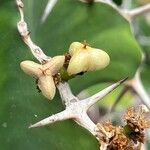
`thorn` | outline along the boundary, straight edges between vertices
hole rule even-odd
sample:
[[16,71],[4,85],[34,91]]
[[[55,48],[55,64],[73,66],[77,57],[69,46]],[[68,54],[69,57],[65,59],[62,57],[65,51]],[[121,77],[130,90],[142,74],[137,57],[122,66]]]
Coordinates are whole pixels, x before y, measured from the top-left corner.
[[124,83],[128,78],[128,77],[125,78],[119,81],[120,84]]
[[30,129],[31,128],[35,128],[44,126],[49,124],[48,119],[49,121],[49,117],[47,118],[46,118],[34,124],[29,126],[28,128]]
[[90,97],[84,100],[87,101],[87,108],[91,107],[92,105],[96,103],[96,102],[104,97],[115,89],[121,84],[127,80],[129,78],[125,78],[125,79],[119,81],[107,87],[101,91]]
[[44,126],[60,121],[65,120],[73,117],[71,116],[70,112],[67,111],[67,109],[65,110],[60,112],[56,114],[50,116],[34,124],[29,126],[29,128],[35,128]]
[[36,124],[31,125],[27,128],[31,129],[29,128],[35,128],[40,127],[40,124],[36,123]]

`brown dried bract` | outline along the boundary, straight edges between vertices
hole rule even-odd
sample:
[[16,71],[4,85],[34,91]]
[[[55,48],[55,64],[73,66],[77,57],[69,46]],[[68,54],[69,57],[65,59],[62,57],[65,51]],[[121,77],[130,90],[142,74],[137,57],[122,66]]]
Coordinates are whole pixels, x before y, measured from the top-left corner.
[[[103,124],[98,123],[97,126],[98,137],[100,140],[100,144],[106,144],[107,146],[107,150],[133,150],[134,145],[132,143],[128,138],[128,137],[125,136],[123,132],[123,128],[119,126],[120,127],[115,126],[114,127],[110,121],[108,122],[106,122]],[[104,137],[102,138],[99,137]]]
[[53,78],[55,85],[58,85],[61,81],[61,77],[60,73],[57,73],[57,74],[53,76]]
[[63,65],[67,70],[71,57],[72,56],[68,53],[66,53],[64,54],[65,58],[64,65]]
[[140,105],[138,109],[136,109],[132,107],[128,109],[126,113],[123,117],[124,120],[128,126],[131,130],[130,134],[128,135],[136,144],[136,142],[140,142],[144,143],[144,137],[145,139],[144,133],[144,129],[146,128],[150,128],[150,122],[147,118],[146,115],[147,111],[146,113],[143,108],[145,107],[144,105]]
[[144,143],[144,129],[150,127],[150,123],[147,119],[146,114],[149,110],[148,109],[145,105],[140,105],[138,109],[137,110],[132,107],[128,109],[126,113],[123,117],[123,118],[126,123],[126,125],[122,127],[118,126],[114,126],[110,121],[103,123],[98,123],[96,129],[97,135],[98,141],[99,139],[101,149],[114,150],[140,150],[141,148],[141,143]]

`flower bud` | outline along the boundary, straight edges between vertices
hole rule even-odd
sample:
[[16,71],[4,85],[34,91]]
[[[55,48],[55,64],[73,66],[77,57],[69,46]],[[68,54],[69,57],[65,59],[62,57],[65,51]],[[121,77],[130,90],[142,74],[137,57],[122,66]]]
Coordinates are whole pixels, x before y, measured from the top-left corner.
[[72,57],[71,57],[67,71],[69,75],[76,74],[81,72],[90,71],[99,70],[105,68],[109,63],[110,59],[108,54],[104,51],[99,49],[93,48],[90,47],[84,44],[77,42],[73,42],[70,46],[69,52]]

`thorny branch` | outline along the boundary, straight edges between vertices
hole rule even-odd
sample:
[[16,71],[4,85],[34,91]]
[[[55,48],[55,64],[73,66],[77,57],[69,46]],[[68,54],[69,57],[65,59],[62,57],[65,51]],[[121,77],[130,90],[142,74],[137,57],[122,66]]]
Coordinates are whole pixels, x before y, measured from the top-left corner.
[[27,24],[24,19],[24,13],[23,9],[24,5],[22,1],[20,0],[16,0],[17,5],[20,13],[20,20],[17,24],[18,30],[23,39],[23,41],[27,44],[35,58],[41,63],[46,60],[50,59],[49,57],[45,55],[40,47],[33,43],[31,39],[29,30],[28,29]]
[[[96,126],[97,125],[93,123],[87,114],[87,110],[94,104],[99,100],[101,99],[109,93],[116,88],[126,80],[127,79],[124,79],[106,88],[94,95],[88,98],[81,100],[79,99],[75,96],[72,93],[68,83],[64,82],[60,82],[57,86],[58,89],[63,103],[65,106],[65,110],[63,111],[46,118],[30,126],[29,128],[38,127],[44,126],[55,122],[64,120],[68,119],[72,119],[80,125],[87,129],[90,132],[95,136],[97,137]],[[16,0],[17,5],[20,13],[20,20],[17,25],[18,26],[18,30],[23,39],[23,41],[27,44],[30,49],[32,53],[38,61],[42,63],[42,62],[47,60],[51,58],[45,55],[40,47],[33,43],[30,37],[30,34],[28,30],[27,24],[24,19],[24,14],[23,9],[24,5],[21,0]],[[110,1],[106,1],[109,3],[110,3]],[[115,6],[117,10],[118,9],[115,5],[114,8]],[[101,0],[96,0],[99,1]]]
[[[71,90],[68,84],[69,83],[59,83],[59,85],[57,85],[62,101],[65,105],[66,109],[63,111],[59,113],[53,115],[47,118],[42,120],[35,124],[30,126],[29,128],[44,126],[55,122],[64,120],[68,119],[72,119],[92,133],[95,137],[96,136],[95,127],[96,126],[91,120],[87,114],[87,110],[95,103],[100,99],[101,99],[114,89],[120,85],[121,83],[125,81],[126,80],[122,80],[110,86],[96,94],[86,99],[82,100],[80,100],[72,94]],[[29,35],[27,25],[24,19],[24,15],[23,8],[24,6],[21,0],[16,0],[16,2],[20,12],[21,19],[18,23],[18,28],[19,32],[23,38],[24,41],[29,47],[34,56],[41,62],[44,60],[46,60],[51,57],[47,57],[40,48],[33,43]],[[37,51],[38,48],[38,53]]]
[[138,8],[136,8],[132,10],[129,11],[129,15],[131,19],[138,16],[148,12],[150,12],[150,4],[149,4],[142,6]]
[[150,12],[150,4],[146,4],[146,5],[136,8],[132,10],[128,10],[124,9],[125,10],[121,9],[120,10],[121,12],[124,17],[130,22],[136,17],[137,17],[144,14],[148,12]]

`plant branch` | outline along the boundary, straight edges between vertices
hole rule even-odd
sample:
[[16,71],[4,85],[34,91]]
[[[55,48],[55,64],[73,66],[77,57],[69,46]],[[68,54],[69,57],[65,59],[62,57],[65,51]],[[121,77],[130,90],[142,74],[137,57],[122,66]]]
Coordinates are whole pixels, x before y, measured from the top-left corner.
[[148,12],[150,12],[150,4],[146,4],[146,5],[139,7],[129,11],[129,14],[131,18],[132,19],[140,15],[144,14]]
[[140,68],[139,68],[136,73],[134,78],[133,79],[126,82],[124,83],[133,90],[137,95],[137,96],[141,97],[140,98],[146,106],[150,109],[150,98],[146,92],[146,91],[141,81],[140,76]]
[[67,82],[62,82],[64,83],[60,83],[57,85],[58,91],[59,89],[60,95],[62,100],[66,107],[67,106],[68,106],[72,103],[70,102],[75,102],[79,101],[78,98],[73,95],[69,85]]
[[20,14],[20,20],[17,24],[18,30],[23,39],[23,41],[27,44],[35,58],[41,63],[44,61],[48,60],[51,58],[47,56],[43,53],[43,52],[41,48],[32,42],[30,35],[30,31],[29,33],[27,24],[24,19],[24,10],[23,12],[24,5],[22,1],[20,0],[16,0],[16,3],[18,7]]
[[135,76],[135,80],[133,81],[135,81],[133,85],[132,86],[136,93],[141,99],[143,102],[144,104],[145,102],[145,106],[146,104],[149,109],[150,107],[150,98],[146,92],[146,91],[141,81],[139,72],[137,72]]
[[[94,95],[89,98],[82,100],[79,99],[75,96],[72,93],[68,83],[64,82],[66,83],[61,82],[57,85],[62,101],[65,105],[65,110],[63,111],[48,117],[28,127],[30,128],[41,127],[50,124],[68,119],[72,119],[76,122],[81,126],[85,128],[90,132],[96,137],[97,136],[97,132],[95,131],[96,125],[97,124],[94,124],[87,114],[87,110],[94,104],[116,88],[117,87],[127,79],[124,79],[108,87]],[[41,48],[34,44],[31,39],[29,33],[27,26],[27,24],[24,20],[24,15],[23,8],[24,6],[21,0],[16,0],[17,5],[20,13],[20,20],[17,25],[18,27],[19,32],[22,37],[24,41],[29,47],[33,55],[42,63],[42,62],[50,59],[50,57],[46,56],[42,50],[41,49]]]
[[[96,126],[92,121],[87,114],[88,109],[99,100],[101,100],[101,99],[112,91],[127,79],[124,79],[108,87],[96,94],[88,98],[83,100],[79,100],[78,98],[73,95],[68,84],[66,83],[60,83],[58,86],[58,87],[61,97],[65,103],[66,105],[66,107],[64,111],[61,111],[64,113],[61,113],[61,112],[57,114],[55,115],[57,116],[53,115],[37,123],[30,126],[30,128],[33,127],[39,127],[47,125],[55,122],[58,121],[66,120],[67,119],[72,119],[78,123],[80,125],[85,128],[89,131],[95,136],[96,136],[95,128]],[[58,114],[59,114],[59,118],[58,115]],[[56,118],[58,119],[53,119]],[[63,118],[64,116],[64,119]]]

